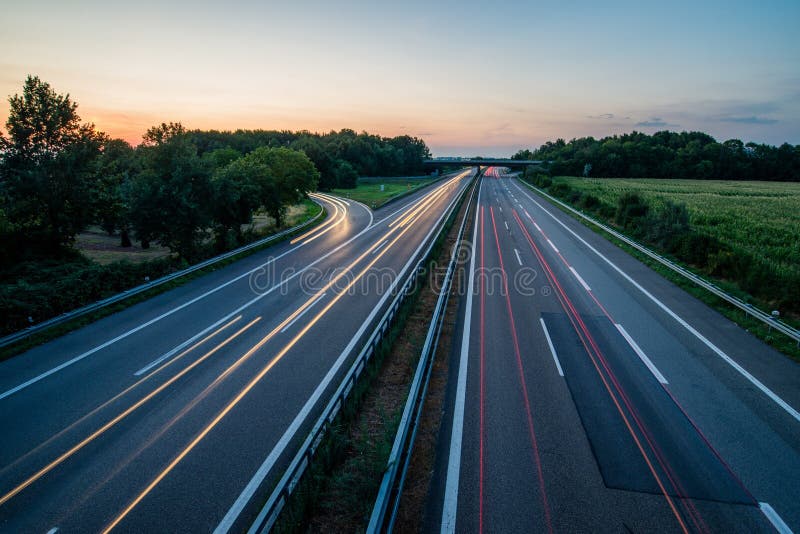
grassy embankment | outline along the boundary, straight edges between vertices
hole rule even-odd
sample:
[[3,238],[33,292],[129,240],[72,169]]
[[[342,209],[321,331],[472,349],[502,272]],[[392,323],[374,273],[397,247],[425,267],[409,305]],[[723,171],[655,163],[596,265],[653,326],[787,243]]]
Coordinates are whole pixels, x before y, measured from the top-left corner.
[[[123,248],[119,246],[119,237],[109,236],[96,231],[88,231],[79,235],[73,248],[65,251],[61,257],[44,260],[26,262],[0,273],[0,336],[26,327],[30,316],[36,323],[107,297],[188,266],[185,262],[177,259],[166,249],[153,244],[150,249],[144,250],[138,246]],[[257,250],[252,249],[239,255],[154,288],[141,294],[46,330],[0,350],[1,360],[160,293],[221,267]],[[317,215],[321,209],[316,203],[308,200],[289,208],[283,227],[277,227],[274,220],[266,216],[257,215],[246,233],[247,241],[254,241],[309,220]],[[215,255],[210,237],[206,253],[200,260]]]
[[[800,183],[646,179],[597,179],[573,177],[532,180],[551,194],[643,241],[661,253],[691,268],[730,293],[767,311],[778,309],[783,319],[796,327],[800,322],[800,302],[796,299],[800,284]],[[793,341],[775,332],[711,294],[629,247],[623,247],[667,277],[782,351],[798,359],[800,352]],[[683,205],[688,216],[688,223],[669,234],[669,227],[661,226],[654,232],[646,222],[655,220]],[[647,211],[643,216],[635,213],[642,207]],[[637,196],[642,204],[631,203]]]
[[[392,199],[429,184],[439,178],[433,177],[393,177],[389,178],[359,178],[355,189],[333,189],[332,193],[342,197],[349,198],[364,203],[372,209],[376,209]],[[380,186],[384,187],[382,192]]]

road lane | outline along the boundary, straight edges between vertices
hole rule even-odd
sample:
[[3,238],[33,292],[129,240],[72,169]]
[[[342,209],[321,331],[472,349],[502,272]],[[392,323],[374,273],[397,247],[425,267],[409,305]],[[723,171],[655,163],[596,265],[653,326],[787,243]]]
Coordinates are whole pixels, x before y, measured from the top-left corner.
[[[787,410],[751,383],[745,376],[708,347],[708,342],[764,384],[792,409],[800,407],[800,369],[797,364],[755,338],[743,330],[567,216],[513,179],[510,187],[529,200],[526,205],[534,219],[562,249],[564,257],[577,269],[592,287],[594,295],[626,329],[669,382],[667,391],[730,467],[759,501],[769,503],[794,530],[800,530],[800,504],[794,497],[800,475],[800,426]],[[649,297],[605,261],[610,261],[637,284],[648,291]],[[689,322],[698,335],[687,330],[676,318]],[[565,227],[577,233],[583,241],[576,239]],[[592,246],[603,258],[587,247]]]
[[[462,191],[468,180],[464,176],[426,189],[393,208],[391,216],[368,228],[369,212],[350,201],[354,215],[294,244],[281,244],[278,253],[309,243],[283,258],[280,267],[295,273],[315,261],[314,269],[295,277],[231,317],[234,322],[196,346],[190,345],[138,377],[135,373],[206,327],[255,298],[245,278],[127,338],[0,401],[2,425],[10,431],[2,449],[0,529],[18,531],[43,530],[101,530],[112,525],[125,530],[197,531],[213,529],[296,415],[382,295],[375,284],[350,291],[346,284],[370,263],[367,273],[397,273],[410,259],[447,204]],[[138,305],[152,316],[248,270],[264,263],[264,255],[243,265],[233,264],[226,274],[210,282],[201,279],[189,290],[171,292],[151,309]],[[98,330],[91,327],[75,333],[85,347],[98,340]],[[389,230],[388,223],[413,213],[404,226]],[[273,480],[294,444],[293,440],[269,477]],[[121,396],[116,395],[145,378],[144,382]],[[390,240],[375,254],[370,253],[388,236]],[[53,352],[62,347],[57,341],[48,348]],[[1,367],[4,377],[13,375],[12,370]],[[3,364],[21,365],[12,360]]]
[[[494,256],[486,256],[485,273],[497,272],[511,284],[507,309],[491,302],[506,298],[496,287],[475,284],[480,298],[473,299],[465,392],[451,389],[451,403],[465,403],[456,506],[441,492],[450,482],[453,458],[439,454],[426,526],[447,531],[511,531],[574,530],[747,531],[770,530],[770,523],[758,502],[779,503],[778,514],[784,519],[792,516],[790,498],[771,492],[751,492],[751,485],[743,483],[736,465],[731,466],[671,387],[673,382],[696,381],[698,377],[672,376],[673,366],[665,367],[655,353],[691,360],[698,355],[680,344],[657,337],[657,343],[671,343],[657,352],[643,329],[663,328],[680,333],[680,326],[666,320],[631,294],[624,281],[606,272],[604,279],[597,278],[584,246],[552,221],[543,220],[540,208],[511,180],[491,170],[483,180],[478,211],[494,214],[498,240]],[[524,267],[535,268],[534,295],[515,283]],[[769,458],[793,471],[797,453],[786,458]],[[478,230],[476,251],[493,235]],[[513,421],[524,421],[529,412],[533,423],[527,430]],[[520,364],[515,364],[514,331],[520,348]],[[774,446],[781,452],[780,437],[769,431]],[[618,302],[609,285],[629,298]],[[537,477],[537,451],[543,480]],[[717,402],[719,391],[703,402]],[[536,443],[529,438],[531,426],[535,429]],[[719,382],[702,385],[713,389]],[[439,450],[453,450],[444,443]]]

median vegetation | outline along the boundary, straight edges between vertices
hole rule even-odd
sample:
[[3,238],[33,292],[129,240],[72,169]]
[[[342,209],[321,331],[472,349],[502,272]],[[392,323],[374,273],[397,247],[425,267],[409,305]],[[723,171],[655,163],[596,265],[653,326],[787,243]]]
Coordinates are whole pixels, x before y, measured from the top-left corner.
[[[423,141],[406,136],[387,138],[345,130],[327,133],[260,131],[189,131],[179,123],[163,123],[148,129],[138,147],[108,136],[80,120],[76,103],[33,75],[26,80],[21,94],[12,96],[5,134],[0,137],[0,335],[12,332],[248,243],[317,214],[319,208],[307,200],[308,191],[355,186],[358,174],[418,174],[429,152]],[[131,260],[96,261],[97,235],[102,232],[118,240],[118,251],[130,251]],[[154,260],[134,261],[155,247]]]

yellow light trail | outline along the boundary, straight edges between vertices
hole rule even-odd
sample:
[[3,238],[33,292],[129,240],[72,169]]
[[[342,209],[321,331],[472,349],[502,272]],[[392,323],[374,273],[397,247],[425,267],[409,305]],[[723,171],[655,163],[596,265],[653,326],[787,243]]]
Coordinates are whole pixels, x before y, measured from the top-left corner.
[[[343,290],[339,293],[308,323],[267,364],[217,415],[148,485],[102,532],[106,534],[116,527],[204,438],[252,389],[332,307],[360,278],[364,276],[371,267],[396,244],[399,239],[415,225],[409,224],[395,236],[393,240],[352,279]],[[279,325],[266,338],[255,345],[239,360],[247,358],[260,347],[283,326]],[[428,194],[438,198],[447,184]],[[390,230],[369,249],[373,249],[395,230]],[[337,279],[338,279],[370,251],[367,251],[349,266]],[[334,282],[333,280],[327,287],[329,288]],[[418,216],[414,222],[419,221]]]
[[[343,205],[326,198],[325,199],[333,204],[335,209],[333,216],[324,223],[315,227],[299,236],[290,240],[290,244],[295,244],[333,224],[331,228],[336,226],[342,222],[346,219],[347,208]],[[322,196],[320,195],[310,195],[313,196]],[[341,212],[341,217],[338,216]]]
[[31,476],[12,490],[0,498],[0,505],[4,504],[13,497],[69,458],[95,439],[104,433],[187,373],[195,367],[235,339],[262,318],[258,317],[230,336],[207,353],[154,390],[115,417],[84,439]]
[[226,329],[240,320],[243,317],[240,315],[189,347],[170,360],[166,362],[102,404],[93,409],[89,412],[36,447],[3,468],[4,471],[33,454],[87,419],[121,398],[160,372],[173,364]]

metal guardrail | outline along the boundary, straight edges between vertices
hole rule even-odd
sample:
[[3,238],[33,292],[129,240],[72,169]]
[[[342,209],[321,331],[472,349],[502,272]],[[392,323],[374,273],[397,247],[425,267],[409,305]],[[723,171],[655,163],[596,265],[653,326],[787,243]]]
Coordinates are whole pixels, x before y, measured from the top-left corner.
[[766,324],[769,328],[773,328],[793,339],[800,345],[800,331],[785,323],[768,313],[753,306],[734,296],[727,293],[712,283],[683,267],[662,256],[604,224],[572,207],[535,186],[523,181],[525,185],[554,202],[613,236],[703,288]]
[[[450,291],[465,230],[469,206],[472,202],[477,186],[473,186],[467,206],[467,210],[461,223],[442,286],[425,340],[420,357],[398,428],[397,432],[367,529],[367,533],[371,534],[383,531],[389,532],[393,530],[402,491],[429,383],[434,354],[437,349],[443,322],[449,299]],[[386,517],[391,503],[391,513]]]
[[[436,242],[444,227],[444,223],[459,203],[457,197],[451,205],[442,220],[442,226],[437,234],[431,237],[430,243],[420,259],[411,270],[391,303],[367,338],[353,363],[282,476],[276,485],[267,501],[248,530],[248,534],[267,533],[272,529],[288,499],[301,480],[312,460],[329,427],[334,421],[370,359],[375,353],[397,312],[408,294],[410,294]],[[466,188],[460,197],[466,193]]]
[[52,327],[77,318],[110,305],[124,300],[176,279],[220,262],[252,249],[262,246],[308,226],[321,217],[325,210],[318,201],[311,199],[323,208],[316,216],[305,222],[231,251],[214,257],[182,270],[148,282],[69,312],[65,313],[11,334],[0,338],[0,348],[4,347]]

